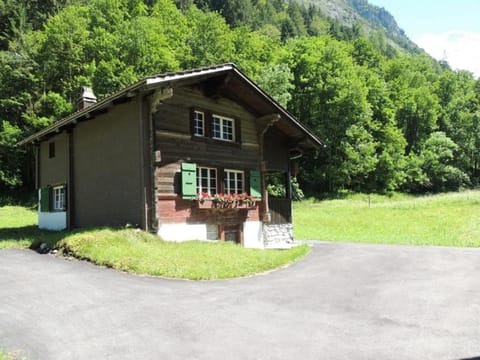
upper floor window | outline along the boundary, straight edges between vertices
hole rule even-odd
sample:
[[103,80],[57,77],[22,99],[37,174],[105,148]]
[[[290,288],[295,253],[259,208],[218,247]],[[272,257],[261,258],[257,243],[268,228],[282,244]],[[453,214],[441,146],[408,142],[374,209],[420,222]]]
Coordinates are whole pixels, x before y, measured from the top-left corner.
[[244,192],[244,173],[243,171],[233,170],[226,170],[224,171],[225,175],[224,192],[227,194],[239,194]]
[[193,118],[193,134],[196,136],[205,136],[205,126],[204,113],[199,111],[194,111]]
[[197,167],[197,194],[206,193],[213,195],[217,193],[217,171],[215,168],[203,167]]
[[234,119],[224,117],[217,115],[212,115],[212,127],[213,125],[212,137],[215,139],[233,142],[235,139],[235,128]]
[[232,143],[241,143],[240,121],[234,118],[216,114],[213,114],[209,111],[193,108],[191,111],[190,125],[191,133],[194,138],[205,140],[206,139],[210,139]]
[[50,142],[49,145],[49,158],[54,158],[55,156],[55,142]]

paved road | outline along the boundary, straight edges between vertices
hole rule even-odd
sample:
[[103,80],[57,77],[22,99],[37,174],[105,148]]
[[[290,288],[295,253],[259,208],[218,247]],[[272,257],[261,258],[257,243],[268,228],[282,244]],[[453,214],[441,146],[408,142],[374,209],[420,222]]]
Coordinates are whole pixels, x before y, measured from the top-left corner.
[[21,250],[0,250],[0,346],[9,351],[21,349],[28,359],[325,359],[456,359],[480,356],[480,249],[467,249],[319,243],[306,259],[287,268],[255,277],[223,281],[196,282],[135,276],[97,267],[85,262],[68,260]]

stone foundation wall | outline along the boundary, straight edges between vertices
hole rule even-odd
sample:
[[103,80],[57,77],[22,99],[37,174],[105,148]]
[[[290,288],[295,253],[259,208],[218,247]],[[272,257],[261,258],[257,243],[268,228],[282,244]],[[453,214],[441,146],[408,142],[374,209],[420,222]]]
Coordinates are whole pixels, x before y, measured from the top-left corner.
[[281,224],[269,225],[265,224],[263,229],[264,239],[264,243],[266,248],[271,247],[282,247],[287,246],[293,243],[294,239],[293,238],[293,224]]

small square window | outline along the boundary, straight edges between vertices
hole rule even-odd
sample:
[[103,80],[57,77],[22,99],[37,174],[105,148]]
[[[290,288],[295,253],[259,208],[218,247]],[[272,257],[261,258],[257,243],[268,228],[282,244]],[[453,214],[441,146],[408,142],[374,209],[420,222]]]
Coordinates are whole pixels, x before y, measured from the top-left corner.
[[49,145],[49,158],[54,158],[55,156],[55,142],[50,142]]

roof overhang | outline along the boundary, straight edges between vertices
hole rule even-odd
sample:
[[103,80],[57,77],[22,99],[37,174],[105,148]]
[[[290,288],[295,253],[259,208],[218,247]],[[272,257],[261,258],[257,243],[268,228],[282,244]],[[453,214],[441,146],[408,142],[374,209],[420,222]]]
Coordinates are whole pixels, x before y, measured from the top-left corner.
[[[138,93],[154,91],[159,88],[172,87],[199,83],[206,80],[223,75],[230,76],[228,80],[234,79],[243,85],[244,91],[250,94],[250,99],[255,100],[257,108],[263,108],[260,112],[277,113],[282,117],[278,123],[278,127],[289,136],[293,138],[298,145],[307,150],[317,149],[324,146],[322,142],[304,125],[299,122],[294,116],[279,104],[244,74],[232,63],[223,64],[183,71],[160,74],[148,77],[107,97],[88,107],[72,114],[33,134],[19,142],[19,146],[40,141],[51,134],[56,133],[83,120],[87,120],[106,110],[117,102],[122,102],[122,99],[135,97]],[[232,97],[236,96],[234,91],[229,91]]]

